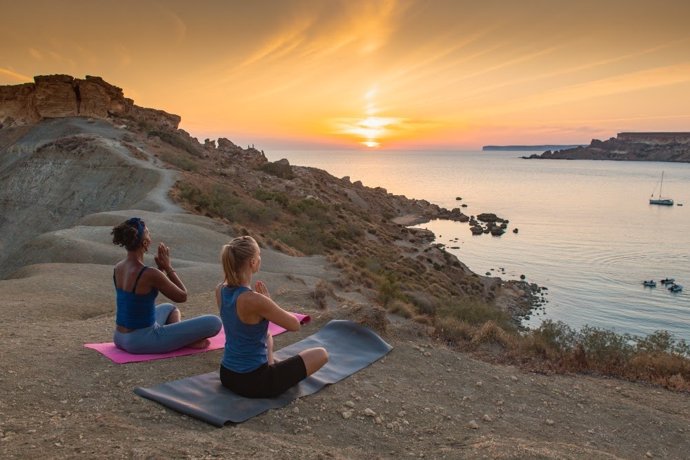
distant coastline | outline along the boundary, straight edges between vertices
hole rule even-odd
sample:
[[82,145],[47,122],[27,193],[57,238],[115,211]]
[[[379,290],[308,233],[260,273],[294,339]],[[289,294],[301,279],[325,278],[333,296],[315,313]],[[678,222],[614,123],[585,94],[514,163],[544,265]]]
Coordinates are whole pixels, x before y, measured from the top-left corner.
[[574,144],[572,145],[487,145],[482,147],[482,151],[544,151],[549,150],[553,151],[576,148],[587,145],[585,144]]
[[690,162],[690,132],[624,132],[605,141],[595,139],[587,146],[579,146],[574,148],[562,149],[549,148],[539,155],[535,154],[522,158],[531,159],[560,159],[575,160],[579,159],[592,160],[637,161],[686,162]]

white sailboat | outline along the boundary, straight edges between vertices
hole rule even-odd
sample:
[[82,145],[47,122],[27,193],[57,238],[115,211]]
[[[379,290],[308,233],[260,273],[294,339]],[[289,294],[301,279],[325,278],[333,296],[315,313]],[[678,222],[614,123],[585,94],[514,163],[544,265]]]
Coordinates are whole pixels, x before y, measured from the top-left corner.
[[659,194],[657,198],[655,198],[653,193],[649,201],[649,204],[660,205],[672,206],[674,203],[673,199],[667,198],[663,198],[662,195],[663,180],[664,172],[662,171],[661,179],[660,183]]

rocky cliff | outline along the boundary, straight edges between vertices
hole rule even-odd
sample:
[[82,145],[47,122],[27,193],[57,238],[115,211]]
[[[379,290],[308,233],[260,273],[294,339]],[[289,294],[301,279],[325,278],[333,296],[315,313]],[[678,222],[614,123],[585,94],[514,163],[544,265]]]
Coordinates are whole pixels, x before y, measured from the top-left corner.
[[101,77],[87,76],[83,80],[67,75],[34,76],[34,83],[6,86],[0,86],[0,128],[31,124],[44,119],[77,116],[106,119],[111,118],[120,118],[160,129],[177,129],[181,119],[178,115],[170,114],[163,111],[136,106],[131,99],[125,98],[122,89],[107,83]]
[[532,287],[524,283],[479,277],[441,247],[433,244],[433,235],[404,225],[438,218],[467,222],[471,219],[458,208],[447,210],[427,201],[393,195],[381,187],[371,188],[347,178],[338,179],[321,170],[290,165],[287,159],[270,163],[262,152],[252,147],[244,149],[226,138],[201,143],[177,126],[181,118],[161,111],[139,108],[122,95],[122,90],[94,76],[81,80],[61,75],[36,78],[35,84],[3,87],[0,111],[4,125],[0,130],[0,217],[0,248],[0,278],[14,272],[19,266],[33,262],[25,257],[23,248],[39,234],[69,226],[90,213],[131,207],[148,210],[147,197],[160,179],[146,168],[133,168],[132,161],[159,162],[179,171],[172,196],[186,209],[233,225],[237,233],[248,232],[256,236],[260,243],[290,254],[329,255],[335,265],[342,265],[342,285],[359,287],[372,303],[377,301],[380,284],[390,291],[384,303],[403,298],[410,315],[422,313],[430,317],[439,305],[448,305],[448,299],[486,304],[508,314],[516,323],[533,306]]
[[529,159],[569,159],[574,160],[578,159],[597,160],[632,161],[690,162],[690,144],[686,142],[684,137],[669,138],[665,137],[654,138],[650,133],[639,133],[646,136],[633,136],[628,133],[621,133],[626,135],[604,141],[595,139],[591,141],[590,145],[556,151],[548,150],[541,155],[534,154],[528,157],[522,157]]

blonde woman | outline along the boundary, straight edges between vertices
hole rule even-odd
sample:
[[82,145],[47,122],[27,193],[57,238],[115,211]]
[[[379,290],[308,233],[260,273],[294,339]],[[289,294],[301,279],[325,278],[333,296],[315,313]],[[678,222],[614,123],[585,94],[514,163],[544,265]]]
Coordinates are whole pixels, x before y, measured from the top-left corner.
[[241,236],[233,239],[221,249],[221,260],[224,272],[224,282],[216,287],[216,298],[226,336],[225,348],[220,368],[220,378],[223,385],[239,395],[252,398],[268,398],[277,396],[318,370],[328,361],[328,352],[322,347],[305,350],[294,356],[276,363],[273,358],[273,340],[268,331],[269,320],[289,331],[299,331],[300,323],[294,316],[280,307],[272,300],[264,283],[258,280],[251,289],[252,277],[261,267],[260,247],[251,236]]

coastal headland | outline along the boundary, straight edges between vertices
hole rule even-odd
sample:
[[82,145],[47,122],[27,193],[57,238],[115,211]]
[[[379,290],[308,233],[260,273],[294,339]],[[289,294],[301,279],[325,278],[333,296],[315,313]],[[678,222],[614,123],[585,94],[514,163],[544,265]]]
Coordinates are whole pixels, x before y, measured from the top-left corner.
[[[532,306],[537,291],[530,284],[477,275],[436,243],[431,232],[406,227],[410,223],[439,218],[449,219],[499,228],[508,222],[487,211],[473,219],[457,209],[447,210],[426,201],[399,196],[312,168],[292,165],[286,160],[269,162],[260,149],[239,147],[228,139],[198,141],[179,128],[180,116],[136,106],[116,87],[95,76],[82,80],[63,75],[39,77],[31,84],[0,88],[0,335],[4,344],[0,370],[0,441],[4,458],[50,457],[331,458],[627,458],[638,457],[683,458],[689,449],[690,399],[687,392],[589,374],[555,374],[558,368],[533,358],[507,360],[517,342],[506,334]],[[314,318],[301,332],[276,337],[279,348],[309,335],[332,318],[349,318],[374,329],[395,347],[387,357],[355,375],[283,409],[270,411],[245,423],[218,429],[135,396],[131,390],[218,369],[221,351],[138,364],[115,365],[82,344],[112,340],[114,306],[111,266],[124,254],[110,242],[110,228],[133,214],[144,218],[155,240],[169,244],[176,268],[191,293],[187,303],[179,305],[185,317],[214,312],[213,286],[220,280],[219,249],[232,236],[251,233],[263,245],[261,275],[279,304]],[[685,382],[679,369],[678,388]]]
[[486,145],[482,147],[482,151],[532,151],[559,150],[570,149],[580,147],[583,145],[551,145],[543,144],[541,145]]
[[575,160],[579,159],[594,160],[635,161],[686,162],[690,162],[690,132],[626,132],[604,141],[593,139],[589,145],[557,150],[549,149],[541,154],[535,154],[522,158],[531,159],[566,159]]

